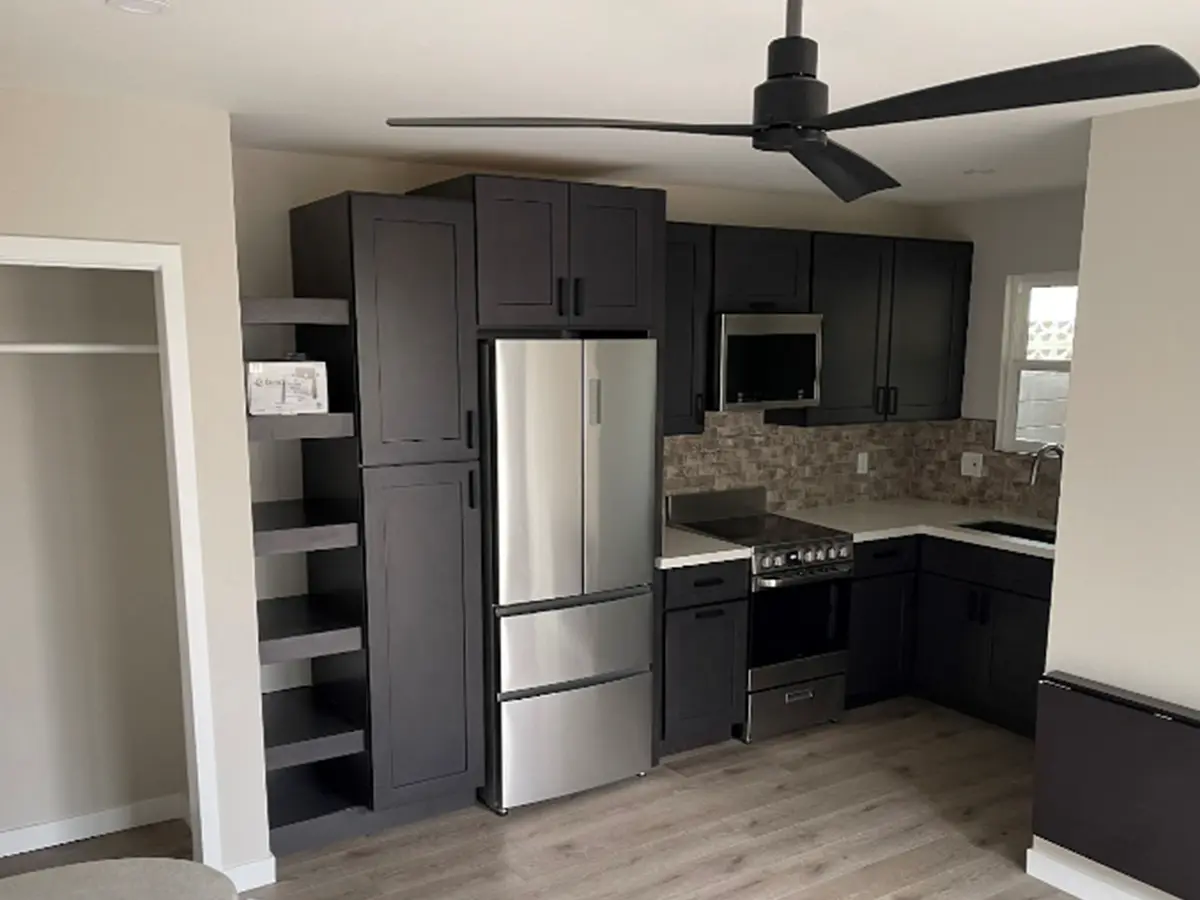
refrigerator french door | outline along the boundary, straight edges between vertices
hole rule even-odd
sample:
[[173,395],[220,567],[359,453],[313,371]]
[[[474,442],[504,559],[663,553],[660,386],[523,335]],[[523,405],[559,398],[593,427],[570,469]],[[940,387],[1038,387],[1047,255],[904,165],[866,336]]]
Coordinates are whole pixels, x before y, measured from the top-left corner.
[[487,802],[501,810],[581,791],[643,772],[650,766],[652,723],[651,683],[656,449],[655,443],[656,345],[651,339],[494,341],[491,362],[494,500],[494,702]]

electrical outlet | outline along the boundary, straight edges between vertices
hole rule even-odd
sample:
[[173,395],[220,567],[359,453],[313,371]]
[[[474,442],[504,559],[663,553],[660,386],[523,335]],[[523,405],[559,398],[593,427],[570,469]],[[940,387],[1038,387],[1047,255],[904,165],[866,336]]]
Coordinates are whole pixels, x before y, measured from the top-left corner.
[[869,455],[866,451],[857,453],[857,459],[856,470],[858,475],[864,475],[869,473]]
[[961,474],[968,477],[979,478],[983,477],[984,471],[983,462],[984,458],[982,453],[972,452],[963,452],[961,460]]

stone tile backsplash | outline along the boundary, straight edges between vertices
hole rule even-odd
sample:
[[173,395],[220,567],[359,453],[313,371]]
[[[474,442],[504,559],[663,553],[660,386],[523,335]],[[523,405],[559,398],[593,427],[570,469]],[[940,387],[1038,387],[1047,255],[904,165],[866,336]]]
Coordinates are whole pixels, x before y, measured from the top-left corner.
[[[1031,462],[1027,457],[994,451],[994,422],[979,420],[796,428],[763,424],[762,413],[709,413],[703,435],[666,437],[664,452],[664,489],[667,494],[764,485],[772,509],[794,509],[849,502],[913,497],[966,505],[985,504],[1010,513],[1052,519],[1057,515],[1059,464],[1055,459],[1045,462],[1036,488],[1028,485]],[[984,453],[984,477],[976,479],[960,475],[961,453],[968,451]],[[857,454],[868,451],[871,469],[867,475],[856,475]]]

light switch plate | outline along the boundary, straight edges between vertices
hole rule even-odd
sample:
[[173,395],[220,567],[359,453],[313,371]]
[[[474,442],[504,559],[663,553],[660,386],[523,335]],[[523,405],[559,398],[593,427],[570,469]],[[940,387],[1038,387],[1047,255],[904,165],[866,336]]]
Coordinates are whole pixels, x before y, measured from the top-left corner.
[[984,473],[983,460],[984,458],[982,453],[972,452],[963,452],[961,460],[961,474],[968,477],[981,478]]
[[864,475],[869,473],[869,453],[864,451],[857,454],[857,459],[856,470],[858,475]]

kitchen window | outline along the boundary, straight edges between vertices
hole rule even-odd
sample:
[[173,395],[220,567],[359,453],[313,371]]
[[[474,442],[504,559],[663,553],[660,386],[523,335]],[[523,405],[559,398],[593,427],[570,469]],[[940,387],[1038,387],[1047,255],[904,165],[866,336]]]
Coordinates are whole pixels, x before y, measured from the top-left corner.
[[1065,443],[1067,411],[1078,293],[1077,272],[1010,277],[1008,284],[996,449],[1015,452],[1035,451],[1047,443]]

